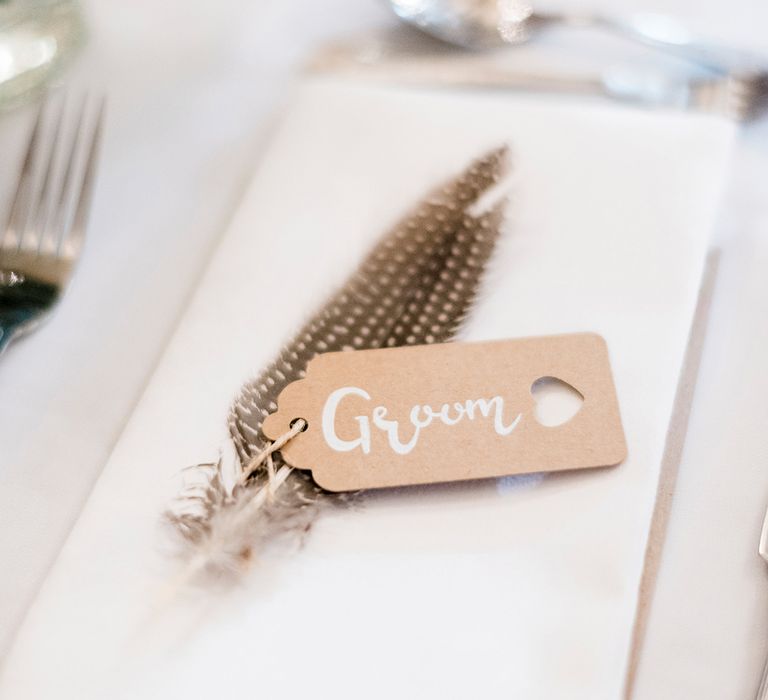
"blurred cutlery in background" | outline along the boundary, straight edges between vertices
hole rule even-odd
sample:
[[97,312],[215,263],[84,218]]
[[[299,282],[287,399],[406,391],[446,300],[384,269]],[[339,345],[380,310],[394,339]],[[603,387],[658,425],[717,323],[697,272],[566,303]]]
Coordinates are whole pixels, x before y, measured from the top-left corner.
[[542,31],[558,27],[602,30],[622,37],[678,56],[722,75],[742,75],[760,73],[765,76],[768,71],[768,62],[765,58],[746,51],[696,38],[681,24],[669,16],[653,14],[630,15],[624,18],[612,17],[596,12],[571,11],[549,12],[536,11],[528,0],[390,0],[390,4],[397,15],[406,22],[435,37],[451,44],[474,50],[521,44],[530,40]]
[[37,327],[54,306],[67,284],[81,252],[94,184],[97,159],[104,112],[103,100],[94,106],[87,98],[82,101],[74,125],[67,129],[67,106],[65,98],[61,98],[49,128],[47,116],[52,106],[48,100],[41,107],[31,134],[5,229],[0,232],[0,355],[13,340]]
[[663,73],[649,74],[628,66],[609,70],[576,83],[563,81],[560,75],[531,75],[508,71],[485,77],[474,77],[476,83],[502,87],[519,87],[600,93],[609,96],[655,106],[668,105],[716,112],[741,121],[760,116],[768,101],[768,59],[751,52],[698,39],[674,19],[661,15],[649,14],[615,18],[596,12],[538,12],[527,0],[389,0],[393,10],[403,21],[448,44],[477,51],[524,44],[543,31],[558,27],[601,30],[668,53],[690,62],[705,70],[704,75],[672,76]]
[[[766,512],[761,533],[758,550],[761,557],[768,563],[768,512]],[[757,693],[755,697],[756,700],[768,700],[768,659],[766,659],[763,670],[762,675]]]
[[532,65],[530,60],[518,61],[512,52],[470,53],[457,50],[423,36],[421,42],[413,36],[394,36],[390,34],[334,43],[317,55],[310,68],[317,72],[359,73],[362,77],[422,87],[490,88],[578,94],[602,96],[646,107],[664,107],[709,112],[740,121],[752,120],[762,115],[768,106],[768,73],[757,76],[717,75],[702,73],[688,75],[655,66],[644,67],[634,63],[611,66],[602,70],[578,71],[555,61],[537,61],[544,66]]

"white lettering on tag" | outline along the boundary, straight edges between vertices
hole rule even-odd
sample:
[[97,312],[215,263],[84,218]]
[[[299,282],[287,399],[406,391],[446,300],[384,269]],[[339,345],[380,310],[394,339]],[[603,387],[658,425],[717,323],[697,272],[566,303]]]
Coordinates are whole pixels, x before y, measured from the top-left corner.
[[[399,421],[386,418],[389,409],[380,404],[372,409],[371,416],[374,426],[386,434],[390,448],[397,454],[404,455],[409,453],[416,447],[421,431],[429,426],[434,420],[438,420],[447,426],[455,425],[464,419],[474,420],[478,412],[484,418],[489,418],[493,412],[493,428],[498,435],[505,436],[513,432],[521,420],[521,412],[508,424],[504,424],[504,399],[500,396],[495,396],[489,399],[469,399],[462,402],[444,403],[438,411],[427,405],[415,404],[409,412],[409,422],[413,429],[410,439],[404,442],[400,439],[400,430]],[[367,391],[357,387],[342,387],[330,393],[322,409],[322,432],[327,445],[336,451],[345,452],[351,451],[359,447],[365,455],[371,452],[371,429],[369,417],[361,415],[354,418],[358,426],[359,435],[351,440],[345,440],[339,437],[336,431],[336,415],[340,402],[347,396],[358,396],[369,402],[371,398]]]

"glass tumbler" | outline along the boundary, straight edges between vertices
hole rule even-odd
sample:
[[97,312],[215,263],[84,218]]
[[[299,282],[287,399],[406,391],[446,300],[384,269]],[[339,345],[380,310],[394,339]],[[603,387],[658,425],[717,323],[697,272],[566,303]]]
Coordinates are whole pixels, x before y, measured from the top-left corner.
[[18,103],[40,91],[77,51],[84,38],[84,22],[78,3],[74,0],[0,0],[0,109],[7,108]]

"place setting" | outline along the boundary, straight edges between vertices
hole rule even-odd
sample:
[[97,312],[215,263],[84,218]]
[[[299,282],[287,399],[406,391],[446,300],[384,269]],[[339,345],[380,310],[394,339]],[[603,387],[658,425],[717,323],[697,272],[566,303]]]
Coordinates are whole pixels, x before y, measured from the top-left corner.
[[[763,125],[768,99],[768,48],[714,25],[698,22],[692,6],[670,16],[633,13],[625,6],[454,1],[290,4],[269,10],[235,0],[199,11],[169,0],[156,9],[69,1],[8,2],[0,6],[0,144],[6,147],[0,189],[0,379],[1,531],[0,698],[201,698],[256,693],[269,697],[601,698],[768,697],[760,616],[767,609],[764,450],[761,421],[764,275],[766,211],[757,176],[768,158]],[[190,23],[168,38],[160,21],[187,11]]]

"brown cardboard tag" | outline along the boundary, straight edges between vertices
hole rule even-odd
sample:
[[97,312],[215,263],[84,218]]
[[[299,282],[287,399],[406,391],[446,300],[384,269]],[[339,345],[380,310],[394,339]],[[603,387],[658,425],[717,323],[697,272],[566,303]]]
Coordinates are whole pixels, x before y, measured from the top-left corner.
[[[598,334],[577,334],[476,343],[456,343],[321,354],[309,363],[306,378],[288,385],[279,396],[277,411],[266,418],[262,430],[273,441],[286,432],[297,418],[305,419],[309,426],[280,450],[285,460],[294,467],[311,470],[316,483],[332,492],[502,476],[522,473],[567,470],[617,465],[626,458],[626,445],[605,342]],[[553,378],[583,400],[575,414],[557,426],[543,419],[536,401],[537,387]]]

